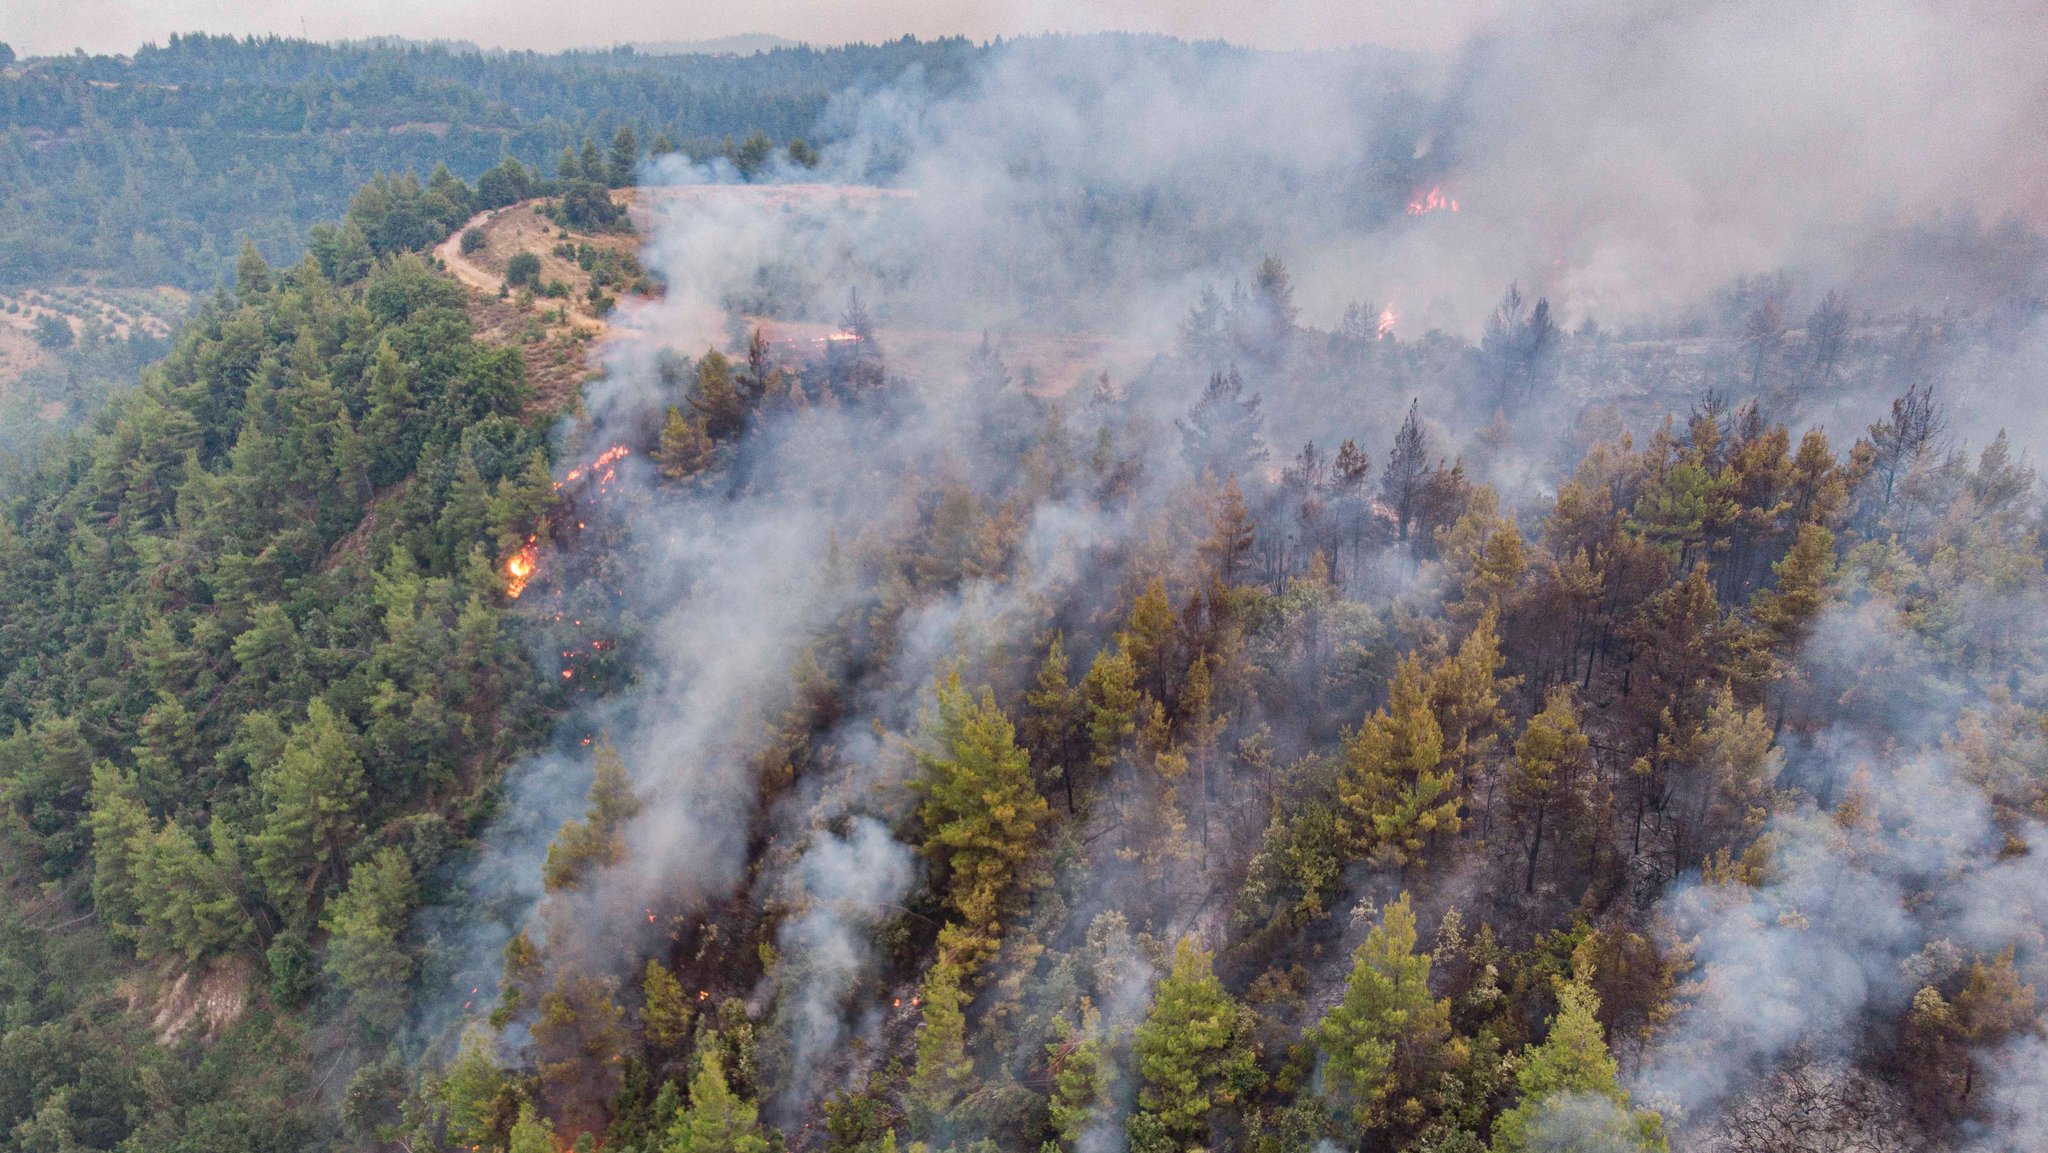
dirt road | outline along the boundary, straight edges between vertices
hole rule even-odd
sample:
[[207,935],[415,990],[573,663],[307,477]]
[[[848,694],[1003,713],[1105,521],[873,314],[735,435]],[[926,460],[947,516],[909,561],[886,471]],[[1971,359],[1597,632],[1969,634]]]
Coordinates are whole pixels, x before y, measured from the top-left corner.
[[483,228],[497,213],[498,209],[487,209],[473,217],[435,248],[434,254],[459,281],[479,291],[495,293],[502,283],[501,279],[473,263],[461,251],[461,236],[471,228]]
[[[483,229],[487,235],[492,235],[490,223],[502,214],[512,212],[527,205],[513,205],[503,208],[486,210],[474,216],[434,249],[434,254],[460,282],[487,296],[495,296],[504,282],[501,275],[473,261],[461,251],[461,237],[471,228]],[[604,336],[610,328],[604,320],[586,314],[579,309],[564,305],[566,322],[576,329],[588,332],[595,336]]]

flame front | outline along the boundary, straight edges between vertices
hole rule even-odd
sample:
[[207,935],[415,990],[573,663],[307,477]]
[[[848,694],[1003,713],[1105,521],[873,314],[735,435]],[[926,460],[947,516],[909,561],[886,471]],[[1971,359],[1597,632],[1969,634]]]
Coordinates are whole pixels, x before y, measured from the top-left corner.
[[1455,213],[1459,211],[1458,202],[1446,194],[1441,186],[1434,186],[1424,195],[1410,201],[1406,208],[1409,215],[1423,215],[1440,210]]
[[1376,339],[1385,339],[1391,334],[1397,319],[1394,311],[1390,305],[1379,315],[1376,332]]
[[553,488],[558,492],[566,485],[575,483],[589,476],[595,476],[601,488],[616,481],[616,463],[630,454],[630,448],[622,444],[609,448],[588,465],[572,469],[566,475],[563,480],[554,484]]
[[537,569],[537,538],[530,536],[522,548],[507,559],[505,565],[508,580],[507,593],[509,598],[516,599],[522,594]]

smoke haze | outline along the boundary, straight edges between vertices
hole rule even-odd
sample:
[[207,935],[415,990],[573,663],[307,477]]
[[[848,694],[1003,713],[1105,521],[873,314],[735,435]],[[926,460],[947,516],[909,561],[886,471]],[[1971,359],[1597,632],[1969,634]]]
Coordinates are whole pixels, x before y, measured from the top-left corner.
[[[1715,332],[1731,281],[1785,272],[1793,321],[1832,287],[1875,315],[1919,307],[1979,321],[2048,287],[2036,230],[2047,222],[2048,14],[2032,4],[1871,2],[1825,9],[1748,3],[1541,5],[1494,19],[1454,52],[1402,60],[1371,52],[1274,53],[1116,37],[1020,41],[997,51],[964,95],[936,98],[915,80],[838,105],[822,177],[845,191],[788,198],[733,188],[730,169],[668,161],[649,174],[647,262],[665,279],[664,299],[628,306],[571,444],[642,442],[680,396],[662,353],[740,352],[735,314],[788,327],[785,363],[811,356],[857,290],[878,322],[908,394],[877,409],[820,405],[763,418],[730,475],[677,496],[653,494],[651,469],[633,457],[623,522],[633,561],[622,595],[644,625],[639,679],[589,730],[610,727],[643,803],[622,865],[596,879],[553,959],[629,968],[619,931],[645,908],[690,917],[749,887],[776,908],[783,967],[749,995],[777,1005],[787,1117],[849,1073],[846,1040],[882,1043],[888,962],[871,943],[917,891],[922,866],[900,833],[911,809],[908,751],[935,679],[958,667],[974,685],[1072,622],[1097,628],[1117,560],[1159,545],[1157,526],[991,474],[985,436],[1035,437],[1017,424],[1027,390],[1076,419],[1105,371],[1140,505],[1172,500],[1192,478],[1173,430],[1209,373],[1185,348],[1189,311],[1206,288],[1227,299],[1269,254],[1286,261],[1301,326],[1324,338],[1358,301],[1387,307],[1394,349],[1436,338],[1455,350],[1331,385],[1311,356],[1279,353],[1253,369],[1274,445],[1354,434],[1378,451],[1417,395],[1440,444],[1473,449],[1495,405],[1470,393],[1465,352],[1511,281],[1571,328],[1589,319],[1670,339]],[[1681,1118],[1711,1116],[1785,1060],[1846,1057],[1873,1006],[1910,1000],[1932,942],[1985,952],[2040,939],[2038,863],[2002,852],[2009,831],[1969,797],[1941,740],[1959,703],[1984,704],[1984,686],[1921,667],[1890,633],[1844,611],[1821,621],[1806,675],[1822,684],[1882,659],[1902,672],[1887,717],[1789,741],[1785,773],[1823,799],[1867,789],[1866,824],[1848,828],[1817,804],[1774,818],[1772,875],[1756,891],[1685,881],[1661,911],[1697,964],[1678,1025],[1642,1061],[1637,1092]],[[998,501],[1023,542],[1012,574],[967,576],[943,595],[911,594],[848,570],[926,528],[908,493],[950,486]],[[2022,447],[2041,444],[2039,324],[2006,342],[1967,339],[1937,373],[1972,449],[2008,424]],[[763,715],[801,695],[789,671],[803,659],[848,684],[851,703],[805,754],[824,767],[758,812]],[[1851,432],[1878,418],[1902,379],[1889,347],[1872,343],[1840,389],[1785,402],[1778,416]],[[2038,1133],[2048,1087],[2038,1040],[2002,1055],[2000,1141]],[[582,780],[552,760],[515,779],[513,814],[573,813]],[[1503,448],[1510,509],[1534,509],[1559,481],[1541,443]],[[534,877],[543,839],[518,815],[501,824],[488,872]],[[1679,404],[1732,375],[1712,365],[1677,379],[1628,378],[1643,406]],[[896,615],[886,648],[820,644],[881,601]],[[1075,909],[1118,908],[1132,875],[1109,872]],[[2008,602],[1976,624],[2039,633],[2033,606]],[[1373,590],[1384,601],[1436,578],[1405,569]],[[1182,928],[1204,924],[1205,891],[1172,906]],[[1611,383],[1583,351],[1565,381]],[[1557,1123],[1599,1130],[1603,1100]],[[984,332],[1009,381],[969,354]],[[1410,212],[1438,189],[1458,208]],[[1114,1129],[1099,1125],[1082,1146],[1114,1147]]]

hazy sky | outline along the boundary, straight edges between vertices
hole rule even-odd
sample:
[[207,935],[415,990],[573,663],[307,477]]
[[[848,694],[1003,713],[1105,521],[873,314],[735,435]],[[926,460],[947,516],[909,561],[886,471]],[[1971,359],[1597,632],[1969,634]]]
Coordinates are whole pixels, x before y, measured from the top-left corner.
[[5,0],[0,3],[0,37],[22,54],[52,54],[82,47],[91,52],[125,52],[178,31],[302,34],[321,40],[387,35],[471,40],[487,46],[546,49],[654,40],[695,40],[759,31],[819,43],[960,34],[977,38],[1048,31],[1142,30],[1273,47],[1308,47],[1368,43],[1404,48],[1448,47],[1501,6],[1503,0],[1307,0],[1295,3],[1247,3],[1242,0],[1120,0],[1113,4],[1060,0],[628,0],[567,6],[556,0]]

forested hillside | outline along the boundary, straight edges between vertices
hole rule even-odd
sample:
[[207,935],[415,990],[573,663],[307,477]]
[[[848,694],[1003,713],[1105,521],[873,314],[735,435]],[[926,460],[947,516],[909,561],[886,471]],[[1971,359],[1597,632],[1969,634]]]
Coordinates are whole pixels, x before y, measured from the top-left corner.
[[[695,60],[598,54],[552,58],[189,38],[125,61],[33,61],[0,84],[122,109],[134,140],[232,130],[283,149],[410,137],[415,115],[446,124],[306,230],[303,254],[267,260],[257,217],[222,215],[234,267],[100,413],[0,477],[0,1150],[461,1153],[1242,1153],[2029,1149],[2041,1145],[2048,880],[2032,847],[2048,820],[2048,561],[2034,467],[2048,244],[2022,219],[1872,226],[1839,268],[1944,268],[1939,299],[1858,298],[1812,273],[1762,273],[1701,291],[1617,241],[1592,260],[1626,321],[1604,329],[1576,269],[1506,286],[1490,265],[1528,206],[1442,190],[1484,165],[1350,61],[1145,40],[1037,41],[964,72],[964,42]],[[825,94],[923,61],[940,96],[878,100],[819,176],[897,182],[745,198],[618,193],[651,136],[734,144],[732,177],[796,173]],[[1478,294],[1428,258],[1483,276],[1490,307],[1463,331],[1405,320]],[[1353,262],[1389,250],[1422,268],[1396,288],[1364,282]],[[570,152],[536,172],[508,139]]]
[[[0,1112],[14,1148],[271,1149],[318,1147],[701,1149],[1086,1146],[1550,1148],[1561,1131],[1648,1150],[1696,1103],[1736,1148],[1774,1148],[1776,1092],[1814,1096],[1834,1128],[1908,1123],[1933,1136],[1982,1120],[2007,1051],[2035,1030],[2025,933],[1962,916],[1956,886],[2009,883],[2042,800],[2038,643],[2005,612],[2042,592],[2034,476],[2002,439],[1968,456],[1949,449],[1940,401],[1919,383],[1847,444],[1711,398],[1685,418],[1589,439],[1549,498],[1511,502],[1454,461],[1420,405],[1380,439],[1340,425],[1295,453],[1274,452],[1241,358],[1290,388],[1359,363],[1292,317],[1286,269],[1269,261],[1212,341],[1198,301],[1184,349],[1135,380],[1052,399],[1025,391],[989,342],[957,385],[910,387],[857,298],[824,352],[752,347],[663,360],[657,388],[571,425],[557,466],[516,350],[476,344],[461,290],[389,237],[432,236],[435,199],[373,183],[297,267],[272,268],[252,249],[158,367],[44,469],[13,480],[0,542],[9,973]],[[1897,878],[1936,911],[1894,945],[1910,978],[1860,1005],[1853,1061],[1821,1067],[1743,1046],[1767,1097],[1705,1101],[1685,1070],[1727,1048],[1748,994],[1722,937],[1798,921],[1823,950],[1861,914],[1813,871]],[[587,812],[553,837],[539,910],[464,908],[465,875],[516,752],[553,738],[596,759]],[[1882,830],[1911,821],[1928,772],[1975,816],[1944,839],[1944,865],[1901,875]],[[498,989],[460,987],[478,918],[511,917]],[[573,694],[618,694],[624,730],[548,731]],[[1495,379],[1483,348],[1453,371],[1482,391]],[[1603,337],[1554,337],[1567,364]],[[1527,339],[1504,305],[1499,341]],[[1509,443],[1477,429],[1478,460]],[[1145,411],[1184,405],[1168,431]]]
[[[505,626],[498,556],[533,531],[552,494],[548,412],[531,409],[519,352],[475,343],[462,291],[411,254],[315,259],[275,270],[247,249],[229,292],[206,303],[163,361],[38,471],[9,478],[0,541],[4,740],[6,1001],[0,1061],[0,1124],[14,1148],[283,1149],[325,1144],[335,1132],[335,1045],[389,1037],[405,1015],[406,921],[443,859],[488,811],[506,757],[545,734],[545,713],[561,692],[534,675],[525,644]],[[331,999],[350,989],[349,1011],[335,1017]]]

